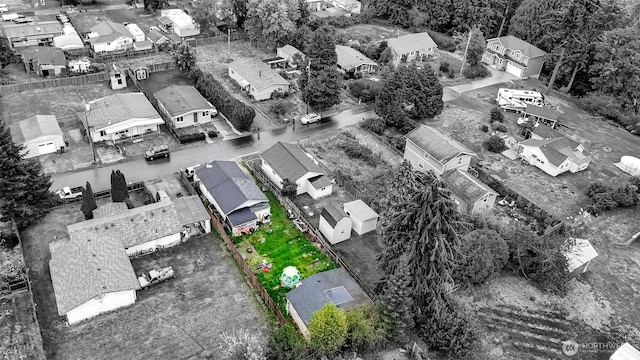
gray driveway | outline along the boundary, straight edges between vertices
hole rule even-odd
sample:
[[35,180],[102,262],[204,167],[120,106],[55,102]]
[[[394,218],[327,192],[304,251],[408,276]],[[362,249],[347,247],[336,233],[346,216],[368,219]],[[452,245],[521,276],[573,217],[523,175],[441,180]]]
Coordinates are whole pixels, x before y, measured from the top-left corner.
[[448,102],[455,100],[463,93],[499,83],[503,83],[518,79],[517,77],[504,71],[500,71],[488,65],[487,69],[491,72],[491,76],[468,83],[443,88],[443,101]]

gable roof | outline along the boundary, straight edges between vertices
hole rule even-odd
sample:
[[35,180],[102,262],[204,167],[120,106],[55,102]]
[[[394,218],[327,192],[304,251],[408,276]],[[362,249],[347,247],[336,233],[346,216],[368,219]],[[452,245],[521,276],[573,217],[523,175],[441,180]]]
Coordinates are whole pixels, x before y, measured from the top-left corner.
[[337,63],[340,67],[347,70],[355,68],[363,64],[371,64],[378,65],[375,61],[369,58],[357,50],[348,46],[336,45]]
[[288,179],[293,182],[298,180],[309,172],[322,174],[326,173],[318,165],[305,154],[305,152],[293,144],[278,142],[262,153],[261,158],[268,163],[271,168],[277,173],[280,178],[284,179]]
[[299,50],[293,46],[288,44],[278,48],[280,50],[292,58],[295,56],[293,55],[299,54],[304,57],[306,55]]
[[83,49],[84,45],[83,41],[75,30],[67,32],[64,34],[53,38],[53,45],[54,47],[67,50],[72,49]]
[[236,72],[258,91],[273,85],[290,85],[289,81],[283,78],[266,64],[256,59],[247,59],[245,60],[237,60],[229,64],[229,68],[233,69]]
[[547,119],[557,121],[560,116],[560,112],[549,108],[532,105],[526,107],[524,112],[525,116],[527,114]]
[[425,49],[432,48],[437,48],[437,45],[429,35],[429,34],[425,32],[416,33],[400,36],[396,38],[387,39],[387,45],[398,54],[404,54]]
[[335,227],[338,222],[344,218],[349,218],[342,208],[338,207],[335,203],[327,203],[321,212],[320,217],[324,218],[331,226],[331,227]]
[[548,126],[544,124],[540,123],[532,129],[531,132],[545,139],[563,137],[563,135],[549,126]]
[[194,195],[192,196],[185,196],[172,199],[175,205],[175,208],[181,225],[187,225],[206,220],[210,220],[210,217],[198,195]]
[[457,169],[443,174],[443,178],[447,184],[447,188],[460,198],[468,206],[473,206],[473,204],[487,194],[498,194],[481,181],[468,173],[468,172]]
[[124,213],[128,211],[128,206],[123,202],[118,202],[114,203],[110,202],[99,206],[92,212],[94,219],[99,218],[105,218]]
[[[147,119],[160,118],[159,114],[143,93],[118,93],[89,102],[90,107],[90,111],[87,117],[89,125],[97,128],[118,123],[132,119]],[[84,119],[84,114],[80,117]]]
[[350,215],[355,217],[360,220],[363,221],[374,219],[377,219],[379,216],[375,211],[368,206],[365,202],[360,199],[343,204],[343,206]]
[[582,151],[577,150],[577,142],[574,141],[565,137],[559,137],[557,138],[544,139],[542,140],[530,139],[520,142],[521,145],[530,146],[539,148],[550,163],[555,166],[560,166],[568,157],[574,162],[578,164],[589,160],[589,157],[585,155]]
[[66,226],[71,239],[80,238],[102,238],[114,242],[120,243],[127,248],[178,233],[183,229],[173,202],[163,201],[127,210],[126,212],[119,212],[107,217],[97,218]]
[[164,34],[159,31],[155,29],[148,31],[147,37],[149,40],[156,44],[160,42],[163,39],[169,40]]
[[43,136],[63,135],[55,116],[56,115],[34,115],[17,123],[10,128],[11,133],[14,141],[19,144],[22,144],[29,141],[37,139]]
[[49,47],[40,46],[27,49],[22,55],[23,59],[28,62],[28,61],[35,60],[38,64],[43,65],[49,65],[66,66],[66,57],[62,49],[54,47]]
[[131,263],[121,243],[106,237],[97,236],[88,232],[75,235],[71,240],[56,241],[49,244],[51,256],[49,263],[51,279],[53,285],[58,312],[60,316],[99,295],[114,292],[129,290],[136,290],[140,288],[137,278]]
[[411,141],[421,149],[429,154],[438,161],[443,164],[461,154],[476,155],[464,145],[437,129],[426,125],[420,125],[405,136],[407,140]]
[[104,42],[108,42],[113,41],[121,37],[125,37],[133,39],[133,37],[127,28],[122,24],[117,23],[110,21],[104,21],[90,28],[91,32],[99,34],[99,36],[88,39],[92,44]]
[[489,42],[497,40],[507,49],[516,50],[520,50],[526,57],[531,58],[545,56],[547,53],[539,48],[521,39],[511,35],[500,37],[487,40]]
[[169,113],[171,117],[174,117],[182,115],[195,111],[204,111],[212,109],[213,107],[196,89],[195,87],[187,85],[172,85],[153,94]]
[[327,290],[343,287],[351,298],[352,300],[335,305],[338,307],[347,311],[365,304],[371,304],[372,302],[365,292],[347,272],[344,268],[338,268],[314,274],[303,280],[299,286],[286,294],[286,298],[306,325],[310,322],[312,315],[324,305],[331,302]]
[[58,20],[54,21],[43,21],[20,24],[8,23],[6,22],[2,25],[5,36],[10,39],[45,34],[62,34],[63,32],[62,24]]
[[210,165],[199,167],[196,171],[196,175],[212,196],[222,211],[225,218],[240,206],[248,201],[261,202],[268,202],[267,198],[248,175],[242,171],[238,164],[233,161],[213,161]]

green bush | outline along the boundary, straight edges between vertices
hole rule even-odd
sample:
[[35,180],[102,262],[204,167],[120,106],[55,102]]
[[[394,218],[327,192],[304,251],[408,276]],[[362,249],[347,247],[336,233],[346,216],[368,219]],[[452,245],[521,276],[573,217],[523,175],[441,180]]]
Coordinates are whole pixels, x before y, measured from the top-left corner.
[[581,98],[582,106],[588,111],[603,117],[609,119],[622,123],[625,123],[624,117],[624,110],[615,96],[610,95],[599,92],[592,92]]
[[211,138],[215,138],[219,135],[218,134],[216,130],[209,130],[207,133],[207,135]]
[[347,329],[347,335],[346,344],[356,351],[364,351],[371,350],[381,345],[385,340],[385,333],[378,313],[377,308],[369,305],[370,306],[363,306],[353,309],[346,313]]
[[269,338],[268,353],[268,359],[273,360],[302,360],[304,357],[306,346],[305,339],[300,335],[295,327],[290,324],[286,324],[286,325],[279,327],[272,331]]
[[466,64],[463,70],[462,75],[467,78],[470,79],[474,79],[487,77],[490,73],[483,64],[477,63],[479,64],[473,65]]
[[501,132],[508,132],[508,129],[504,124],[500,123],[494,123],[493,127],[494,129],[495,130]]
[[501,153],[503,151],[507,149],[504,139],[503,139],[497,135],[492,135],[487,142],[487,147],[489,151],[497,153]]
[[426,335],[425,341],[429,347],[446,353],[451,358],[462,358],[472,351],[478,345],[479,332],[468,313],[455,304],[449,304],[427,319],[421,327],[422,333]]
[[321,309],[315,312],[312,316],[308,326],[309,338],[309,344],[314,352],[321,356],[326,356],[335,354],[341,349],[346,340],[348,327],[344,309],[339,309],[331,303],[323,305]]
[[367,118],[363,120],[359,125],[363,128],[371,131],[378,135],[382,135],[386,129],[386,125],[383,119],[378,117],[374,117],[370,118]]
[[288,104],[284,101],[281,99],[276,99],[270,106],[270,111],[275,114],[281,116],[285,114],[287,112],[288,108]]
[[450,64],[448,62],[444,61],[440,63],[439,67],[439,71],[442,73],[448,73],[450,68]]
[[490,123],[497,122],[503,123],[504,121],[504,115],[500,108],[496,107],[492,109],[490,113]]
[[598,181],[590,183],[586,191],[587,196],[591,198],[592,204],[586,209],[591,213],[595,214],[621,207],[627,207],[635,205],[640,202],[640,195],[638,194],[637,177],[631,177],[627,183],[614,188],[608,185]]
[[256,114],[254,109],[243,102],[230,95],[224,87],[210,74],[198,70],[195,73],[196,81],[195,88],[228,119],[237,130],[242,131],[249,131],[254,118]]
[[460,249],[460,254],[456,262],[456,269],[454,272],[454,279],[461,282],[475,284],[483,282],[501,271],[507,263],[509,255],[509,249],[507,244],[497,231],[486,229],[479,229],[471,232],[464,236]]
[[449,52],[454,52],[456,49],[456,42],[452,37],[442,33],[436,32],[431,30],[427,30],[427,32],[434,42],[438,45],[438,49]]
[[488,132],[489,128],[488,125],[484,124],[482,125],[480,130],[484,132]]

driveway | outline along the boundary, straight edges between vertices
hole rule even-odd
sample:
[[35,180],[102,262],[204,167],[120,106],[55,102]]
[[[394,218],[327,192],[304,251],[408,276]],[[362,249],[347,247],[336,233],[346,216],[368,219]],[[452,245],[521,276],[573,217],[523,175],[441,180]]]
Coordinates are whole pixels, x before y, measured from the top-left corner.
[[504,71],[500,71],[490,66],[486,67],[490,72],[492,76],[467,83],[443,88],[443,101],[448,102],[455,100],[463,93],[499,83],[511,82],[518,79],[517,77]]

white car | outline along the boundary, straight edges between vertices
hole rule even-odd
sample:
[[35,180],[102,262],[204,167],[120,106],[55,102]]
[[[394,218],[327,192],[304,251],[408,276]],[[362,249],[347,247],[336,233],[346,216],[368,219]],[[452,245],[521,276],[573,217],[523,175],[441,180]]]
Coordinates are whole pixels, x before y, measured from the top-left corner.
[[321,120],[321,118],[320,114],[316,113],[311,113],[306,115],[301,118],[301,123],[304,125],[313,123],[317,122]]

